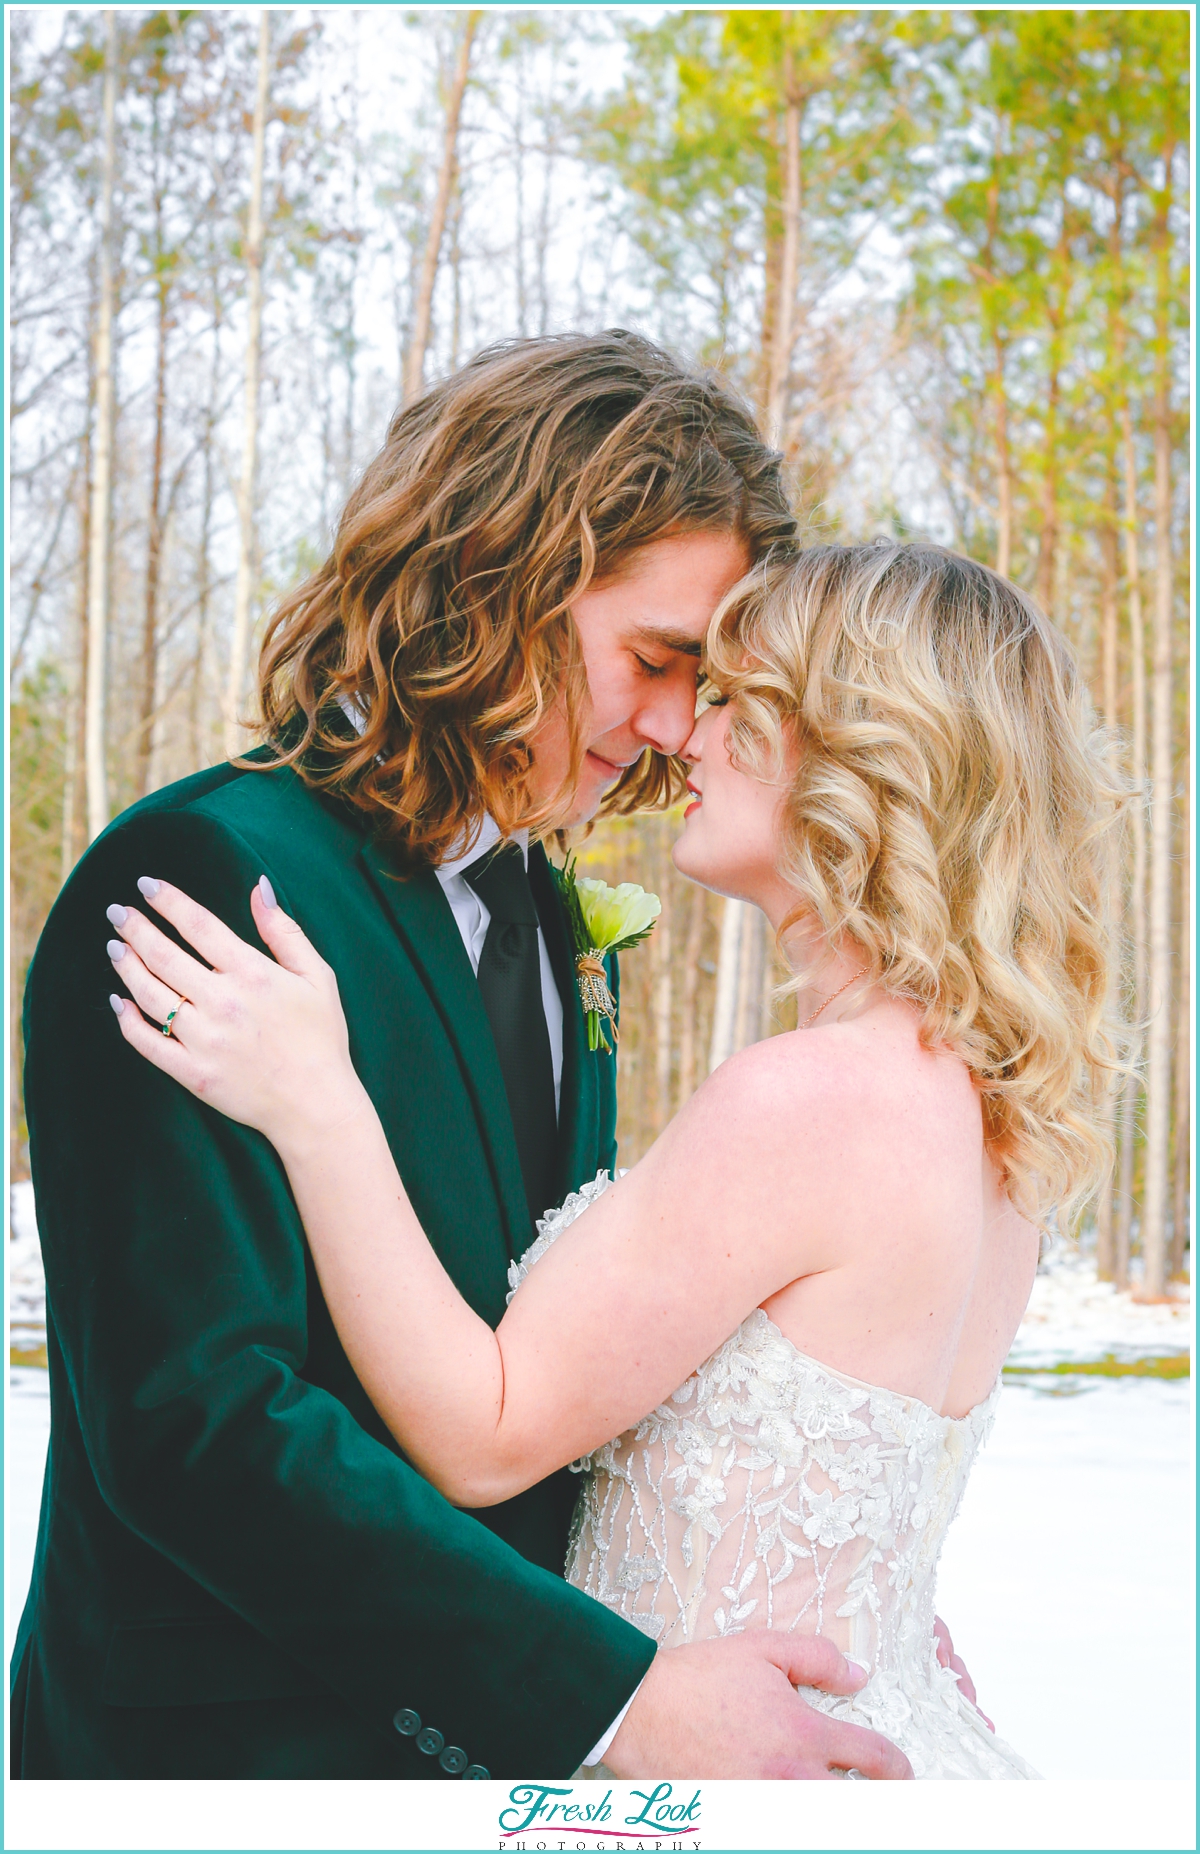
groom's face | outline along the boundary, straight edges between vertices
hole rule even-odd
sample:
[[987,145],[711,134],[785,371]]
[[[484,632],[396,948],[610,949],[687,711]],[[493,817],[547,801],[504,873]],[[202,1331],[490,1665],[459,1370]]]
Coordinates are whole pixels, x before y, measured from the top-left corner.
[[[745,543],[730,534],[698,533],[671,537],[650,544],[632,557],[626,570],[591,586],[571,605],[587,673],[589,700],[582,727],[587,749],[577,782],[563,809],[562,826],[581,823],[595,815],[605,794],[648,746],[666,755],[678,752],[693,731],[701,645],[716,605],[752,565]],[[566,717],[560,709],[552,713],[531,741],[534,752],[533,796],[540,804],[561,787],[569,765]]]

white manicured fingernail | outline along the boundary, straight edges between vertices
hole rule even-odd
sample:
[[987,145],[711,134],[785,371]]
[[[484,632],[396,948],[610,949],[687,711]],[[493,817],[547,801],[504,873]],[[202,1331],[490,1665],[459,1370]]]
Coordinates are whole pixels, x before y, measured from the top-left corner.
[[869,1675],[870,1670],[867,1664],[850,1655],[846,1655],[845,1658],[849,1666],[854,1670],[862,1673],[864,1676]]
[[124,942],[117,940],[111,940],[106,943],[109,959],[115,963],[123,958],[127,949]]
[[153,901],[161,889],[161,883],[153,878],[143,877],[138,879],[137,884],[139,890],[147,901]]
[[109,1001],[112,1008],[116,1015],[121,1016],[124,1011],[126,1001],[120,997],[114,994],[110,994]]
[[114,927],[120,928],[124,925],[128,917],[128,910],[119,904],[112,904],[106,911],[106,917]]
[[261,899],[266,909],[274,909],[278,905],[272,885],[264,873],[259,880],[258,887]]

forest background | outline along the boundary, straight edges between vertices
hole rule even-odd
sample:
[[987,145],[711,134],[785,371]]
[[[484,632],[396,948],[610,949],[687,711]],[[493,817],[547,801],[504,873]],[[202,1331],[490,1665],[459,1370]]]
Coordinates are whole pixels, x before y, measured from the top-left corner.
[[[1118,765],[1141,795],[1110,865],[1110,901],[1125,933],[1124,1003],[1136,1025],[1136,1066],[1113,1103],[1119,1162],[1092,1219],[1100,1275],[1156,1299],[1189,1261],[1189,9],[948,11],[382,8],[10,9],[10,509],[12,1165],[27,1176],[19,1019],[23,980],[45,914],[90,839],[137,797],[243,747],[255,637],[273,601],[327,553],[339,508],[397,406],[492,339],[572,328],[633,327],[729,373],[781,448],[808,538],[928,537],[986,561],[1031,590],[1070,636]],[[668,859],[677,818],[650,816],[602,824],[580,847],[588,872],[653,887],[666,904],[660,929],[624,962],[620,1132],[629,1164],[713,1065],[738,1046],[793,1023],[759,916],[683,884]]]

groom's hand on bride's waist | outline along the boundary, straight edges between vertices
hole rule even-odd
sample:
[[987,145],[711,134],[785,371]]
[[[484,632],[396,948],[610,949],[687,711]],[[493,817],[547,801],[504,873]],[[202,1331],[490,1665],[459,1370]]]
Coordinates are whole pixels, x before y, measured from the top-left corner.
[[852,1695],[864,1685],[868,1674],[822,1637],[795,1637],[766,1629],[659,1651],[605,1756],[605,1765],[619,1777],[827,1780],[851,1768],[875,1780],[912,1779],[912,1769],[903,1754],[881,1734],[828,1716],[806,1703],[794,1690],[798,1686],[814,1687],[833,1695]]

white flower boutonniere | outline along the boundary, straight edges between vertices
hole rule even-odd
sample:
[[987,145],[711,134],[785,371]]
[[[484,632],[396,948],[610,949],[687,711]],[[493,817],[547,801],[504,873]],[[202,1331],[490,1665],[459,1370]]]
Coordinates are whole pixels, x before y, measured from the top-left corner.
[[561,869],[551,864],[554,878],[568,912],[574,944],[576,971],[582,1005],[586,1016],[589,1050],[611,1049],[600,1020],[607,1017],[616,1041],[615,1003],[607,982],[604,955],[630,950],[649,935],[661,912],[661,900],[635,884],[625,882],[614,888],[599,880],[577,876],[575,856],[570,856]]

